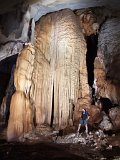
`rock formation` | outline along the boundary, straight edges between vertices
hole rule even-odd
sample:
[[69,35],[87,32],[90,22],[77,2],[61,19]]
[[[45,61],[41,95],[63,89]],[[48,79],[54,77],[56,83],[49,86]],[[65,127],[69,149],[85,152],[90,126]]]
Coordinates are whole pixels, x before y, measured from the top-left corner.
[[109,117],[104,113],[102,122],[100,123],[99,127],[104,131],[108,131],[113,129],[113,126],[111,122],[110,121]]
[[96,128],[98,127],[100,123],[103,119],[103,113],[101,111],[100,107],[98,106],[91,105],[89,110],[90,116],[88,123],[89,121],[89,125],[90,125]]
[[101,96],[106,97],[111,99],[113,103],[115,103],[119,104],[120,102],[119,94],[120,96],[119,90],[120,86],[119,67],[119,56],[120,58],[119,49],[120,51],[119,44],[119,25],[120,19],[118,18],[113,18],[111,19],[106,21],[101,28],[101,30],[99,34],[98,51],[98,56],[95,61],[95,76],[97,81],[98,91]]
[[116,107],[114,108],[112,108],[109,113],[109,116],[114,127],[113,129],[115,130],[119,130],[120,128],[120,120],[119,122],[120,118],[120,108]]
[[[89,101],[89,89],[87,81],[86,58],[86,46],[84,38],[81,32],[80,26],[74,13],[71,10],[68,9],[61,11],[44,16],[36,23],[36,29],[35,52],[32,46],[28,45],[21,53],[18,57],[16,68],[14,76],[14,80],[16,91],[12,97],[10,111],[10,115],[8,127],[8,140],[19,137],[23,132],[29,131],[32,127],[33,119],[34,119],[36,125],[40,125],[46,123],[52,126],[54,125],[59,128],[63,128],[67,126],[72,120],[73,122],[75,104],[79,98],[86,98],[87,101]],[[71,105],[71,101],[73,102]]]
[[36,116],[36,123],[39,124],[46,122],[46,123],[51,124],[52,123],[59,126],[59,127],[66,126],[71,118],[72,108],[70,102],[72,99],[75,104],[80,96],[81,98],[88,97],[89,93],[87,81],[86,61],[85,60],[86,46],[85,41],[81,32],[81,29],[76,17],[72,11],[67,9],[65,10],[50,14],[41,18],[41,19],[36,25],[36,42],[35,46],[36,50],[36,55],[35,57],[36,61],[34,75],[33,80],[35,83],[35,91],[34,98],[35,96]]
[[91,11],[93,10],[90,10],[86,11],[86,10],[81,13],[82,12],[78,10],[76,13],[78,16],[79,14],[80,24],[80,25],[82,29],[82,31],[85,36],[89,36],[93,34],[97,34],[99,29],[99,24],[97,23],[97,19],[96,15]]
[[32,105],[30,101],[30,91],[32,87],[32,79],[33,65],[34,61],[35,51],[32,45],[29,44],[28,46],[23,49],[21,53],[18,57],[17,64],[16,62],[16,67],[14,75],[14,83],[16,90],[17,91],[13,94],[10,107],[10,115],[8,124],[8,128],[7,133],[8,141],[11,140],[15,140],[22,134],[32,129],[33,124],[32,109]]

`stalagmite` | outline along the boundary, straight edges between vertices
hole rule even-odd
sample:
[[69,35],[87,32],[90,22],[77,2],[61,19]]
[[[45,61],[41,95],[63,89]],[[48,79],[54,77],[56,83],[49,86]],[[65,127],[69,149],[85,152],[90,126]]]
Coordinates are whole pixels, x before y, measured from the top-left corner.
[[34,56],[35,52],[33,46],[30,44],[28,44],[28,46],[24,48],[18,58],[14,75],[14,83],[16,90],[17,91],[13,94],[10,107],[10,115],[8,124],[7,135],[8,141],[15,140],[21,135],[25,132],[26,132],[32,129],[32,125],[33,121],[32,116],[32,108],[30,100],[30,91],[32,84],[32,79],[31,81],[32,75],[34,59]]
[[70,9],[65,10],[50,14],[42,17],[40,21],[36,25],[36,42],[35,46],[36,50],[36,54],[35,57],[36,63],[34,67],[34,75],[33,80],[35,84],[35,91],[34,98],[36,110],[36,120],[37,124],[45,123],[57,125],[61,128],[61,127],[66,126],[71,118],[71,112],[72,108],[70,102],[71,99],[75,103],[79,97],[83,97],[88,96],[89,92],[88,90],[86,66],[86,57],[85,59],[86,48],[85,41],[81,32],[80,26],[75,15]]

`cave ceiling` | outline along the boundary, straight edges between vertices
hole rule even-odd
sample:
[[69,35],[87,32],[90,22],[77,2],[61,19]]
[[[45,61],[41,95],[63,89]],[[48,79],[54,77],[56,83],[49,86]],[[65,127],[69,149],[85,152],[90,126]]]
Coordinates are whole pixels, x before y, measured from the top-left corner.
[[7,0],[0,0],[0,14],[7,13],[5,12],[10,12],[11,10],[15,10],[18,5],[25,3],[29,4],[33,6],[33,8],[37,6],[41,10],[41,14],[43,15],[47,13],[51,12],[65,8],[77,9],[81,8],[85,8],[97,6],[106,6],[111,7],[117,9],[119,9],[120,7],[120,1],[118,0],[113,1],[115,0],[25,0],[27,1],[23,0],[9,0],[11,1]]

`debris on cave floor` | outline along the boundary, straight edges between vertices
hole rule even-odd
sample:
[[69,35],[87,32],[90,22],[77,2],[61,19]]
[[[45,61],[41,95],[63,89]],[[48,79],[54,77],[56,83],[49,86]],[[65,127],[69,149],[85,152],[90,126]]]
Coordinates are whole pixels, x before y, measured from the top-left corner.
[[[77,159],[82,160],[86,159],[87,160],[119,160],[120,158],[120,137],[119,133],[118,135],[113,134],[111,137],[106,134],[101,130],[100,129],[96,131],[89,132],[88,136],[83,132],[78,135],[74,132],[68,132],[68,134],[62,134],[61,131],[52,129],[50,127],[43,125],[44,126],[41,125],[32,131],[23,135],[19,139],[20,142],[14,142],[8,143],[5,141],[1,141],[0,146],[0,157],[4,158],[0,160],[8,160],[12,159],[16,160],[20,159],[19,160],[25,159],[24,160],[30,159],[32,160],[36,159],[47,160],[51,158],[51,160],[66,159],[72,160]],[[20,155],[22,156],[17,156]]]
[[52,140],[52,136],[53,130],[51,128],[46,125],[41,125],[39,126],[38,126],[33,130],[27,133],[25,133],[19,137],[19,141],[22,142],[28,141],[31,142],[37,142],[35,141],[39,142],[38,141],[50,142],[54,141]]
[[69,133],[64,135],[63,133],[62,135],[60,130],[54,130],[47,126],[42,125],[38,127],[35,130],[25,134],[20,137],[19,140],[21,142],[27,142],[25,141],[32,142],[53,142],[59,144],[78,144],[85,145],[91,147],[95,148],[93,149],[98,149],[102,150],[103,149],[112,150],[113,147],[120,147],[120,135],[116,135],[114,134],[111,136],[109,136],[106,134],[100,129],[96,131],[91,132],[87,135],[83,132],[78,135],[76,134],[78,133]]
[[54,142],[57,143],[77,143],[90,146],[96,148],[100,148],[104,146],[105,148],[105,146],[108,147],[107,144],[108,143],[107,140],[107,135],[104,134],[102,130],[99,130],[95,132],[91,132],[87,135],[84,133],[82,133],[78,135],[75,133],[70,134],[65,136],[62,136],[54,137]]

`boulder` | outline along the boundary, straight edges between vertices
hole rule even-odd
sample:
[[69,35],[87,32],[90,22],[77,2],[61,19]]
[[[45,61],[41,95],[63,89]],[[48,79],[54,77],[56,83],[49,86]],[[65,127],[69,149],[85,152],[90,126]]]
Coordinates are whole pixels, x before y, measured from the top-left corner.
[[102,121],[103,117],[103,115],[99,106],[91,105],[83,105],[85,106],[81,105],[83,106],[79,106],[79,109],[76,113],[76,117],[79,119],[76,119],[78,122],[81,116],[81,113],[83,108],[87,110],[89,112],[90,116],[89,120],[88,121],[89,125],[96,128],[97,126],[98,128],[98,124]]
[[91,105],[88,111],[89,111],[90,115],[90,117],[88,121],[89,124],[94,127],[98,127],[98,124],[102,121],[103,117],[103,115],[100,108],[98,107],[100,106],[97,106]]
[[110,121],[109,117],[104,113],[102,122],[101,122],[99,126],[102,130],[107,131],[114,129],[113,128],[113,126],[111,122]]
[[111,120],[113,125],[113,129],[116,130],[116,129],[120,129],[120,108],[116,107],[114,108],[112,108],[109,113],[109,116]]

